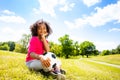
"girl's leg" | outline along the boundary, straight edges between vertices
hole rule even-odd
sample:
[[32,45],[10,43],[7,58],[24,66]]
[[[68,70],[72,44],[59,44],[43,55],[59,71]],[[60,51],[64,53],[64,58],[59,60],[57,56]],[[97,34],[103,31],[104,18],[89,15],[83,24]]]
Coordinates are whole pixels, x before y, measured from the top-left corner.
[[33,61],[26,62],[27,67],[31,70],[31,69],[34,70],[41,70],[42,69],[42,65],[40,61],[41,60],[31,60]]

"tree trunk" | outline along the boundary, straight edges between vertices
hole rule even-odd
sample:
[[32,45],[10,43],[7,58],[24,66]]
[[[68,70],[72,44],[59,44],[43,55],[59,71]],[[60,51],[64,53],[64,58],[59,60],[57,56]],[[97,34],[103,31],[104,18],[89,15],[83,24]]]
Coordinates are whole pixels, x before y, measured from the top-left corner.
[[87,57],[88,59],[88,55],[86,55]]

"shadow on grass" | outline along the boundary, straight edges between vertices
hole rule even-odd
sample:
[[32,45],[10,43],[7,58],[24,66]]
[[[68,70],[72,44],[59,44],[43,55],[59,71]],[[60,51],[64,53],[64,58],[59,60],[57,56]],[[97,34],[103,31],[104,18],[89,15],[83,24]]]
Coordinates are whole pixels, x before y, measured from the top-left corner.
[[[49,79],[56,79],[58,76],[58,74],[55,74],[54,72],[54,74],[49,71],[50,72],[46,72],[42,69],[40,70],[35,71],[37,70],[28,70],[32,73],[39,74],[41,75],[48,80]],[[63,73],[65,76],[66,72],[66,71],[61,69],[60,71],[62,75]]]
[[49,78],[51,76],[50,72],[45,72],[41,69],[42,70],[28,70],[32,73],[39,74],[46,78]]

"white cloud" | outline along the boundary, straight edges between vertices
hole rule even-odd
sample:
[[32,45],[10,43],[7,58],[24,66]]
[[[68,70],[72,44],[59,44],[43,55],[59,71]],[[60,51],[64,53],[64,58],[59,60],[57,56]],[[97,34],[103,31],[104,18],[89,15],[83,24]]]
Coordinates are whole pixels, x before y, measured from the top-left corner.
[[20,40],[23,34],[27,34],[27,31],[23,29],[14,29],[11,27],[4,27],[0,29],[1,34],[0,35],[0,39],[1,37],[0,41],[4,41],[2,42],[9,41],[16,41]]
[[4,14],[12,15],[16,14],[15,13],[11,11],[7,10],[5,10],[1,12]]
[[73,6],[74,8],[75,3],[70,3],[72,4],[65,3],[63,7],[60,8],[60,11],[62,11],[66,12],[72,10]]
[[14,12],[8,10],[4,10],[0,12],[2,12],[0,15],[0,22],[13,23],[26,23],[26,20],[20,16],[16,16]]
[[111,28],[113,29],[109,29],[109,32],[115,31],[119,31],[120,33],[120,28]]
[[120,1],[119,1],[115,4],[111,4],[107,6],[102,9],[103,8],[98,8],[98,7],[94,9],[96,9],[96,13],[91,14],[91,16],[86,16],[82,18],[75,19],[73,23],[68,21],[65,21],[65,24],[69,27],[71,28],[72,26],[73,28],[80,27],[85,27],[85,25],[89,25],[93,27],[96,27],[104,25],[109,22],[114,21],[114,20],[118,22],[116,23],[120,23],[120,19],[119,14],[120,16],[120,9],[119,11],[120,7]]
[[70,27],[68,28],[72,28],[70,29],[81,27],[79,28],[85,27],[83,26],[87,24],[86,20],[80,18],[75,20],[74,21],[73,23],[68,21],[64,21],[64,23],[68,26]]
[[89,7],[101,2],[101,0],[83,0],[83,3]]
[[0,21],[6,22],[9,23],[26,23],[26,20],[23,18],[19,16],[8,16],[2,15],[4,16],[0,16]]
[[116,48],[118,44],[118,43],[107,41],[108,42],[103,41],[105,42],[94,42],[94,45],[97,47],[95,48],[101,51],[104,50],[111,50]]
[[14,32],[10,27],[5,27],[1,29],[1,32],[4,33],[10,34]]
[[35,15],[41,14],[40,13],[40,11],[38,9],[34,8],[33,7],[33,11]]
[[102,9],[101,8],[97,8],[97,13],[96,13],[91,16],[86,18],[88,21],[89,19],[88,23],[92,26],[95,27],[99,26],[104,25],[108,22],[110,22],[114,20],[115,20],[120,23],[120,17],[119,16],[120,12],[119,8],[120,10],[120,1],[118,1],[117,4],[112,4],[107,6]]
[[[60,11],[65,11],[63,12],[71,10],[74,6],[74,3],[69,3],[65,0],[39,0],[40,7],[37,9],[34,8],[33,11],[38,14],[42,12],[43,13],[48,14],[53,17],[56,17],[55,9],[59,8]],[[59,7],[58,8],[58,6],[59,6]]]
[[0,39],[1,37],[0,41],[11,41],[9,40],[14,41],[16,41],[20,39],[22,35],[23,34],[27,32],[28,31],[24,31],[26,30],[19,28],[26,25],[22,23],[26,23],[26,20],[20,16],[16,15],[14,12],[7,10],[2,10],[4,11],[0,11],[1,12],[0,17],[0,26],[1,24],[0,30],[1,34],[0,35]]
[[49,14],[53,17],[56,16],[54,9],[55,9],[55,8],[58,4],[58,0],[39,0],[40,6],[40,11],[42,11],[44,13]]

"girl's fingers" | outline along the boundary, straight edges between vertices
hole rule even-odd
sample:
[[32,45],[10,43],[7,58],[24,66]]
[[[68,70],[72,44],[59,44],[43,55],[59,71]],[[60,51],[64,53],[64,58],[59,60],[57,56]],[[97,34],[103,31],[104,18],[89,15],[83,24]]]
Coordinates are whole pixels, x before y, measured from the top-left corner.
[[49,35],[47,34],[49,33],[45,33],[45,36]]
[[43,61],[43,64],[46,68],[47,66],[47,65],[46,61]]
[[47,58],[47,65],[49,68],[50,64],[50,58]]
[[51,61],[50,58],[45,59],[50,62]]
[[50,65],[50,59],[48,58],[45,60],[44,59],[42,63],[45,67],[49,67]]

